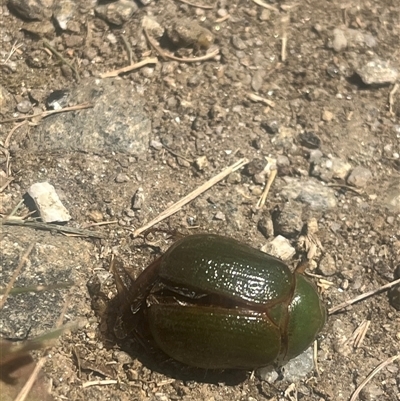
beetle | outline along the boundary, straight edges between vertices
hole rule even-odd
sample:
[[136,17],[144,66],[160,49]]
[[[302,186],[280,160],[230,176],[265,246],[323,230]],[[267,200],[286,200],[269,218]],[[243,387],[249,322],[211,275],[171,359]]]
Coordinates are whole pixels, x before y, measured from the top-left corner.
[[231,238],[212,234],[196,234],[179,239],[160,257],[148,266],[132,284],[129,293],[125,292],[125,298],[121,316],[126,321],[137,322],[136,317],[142,315],[156,345],[166,354],[178,361],[195,367],[209,369],[251,369],[276,363],[280,365],[301,353],[310,346],[326,322],[326,310],[319,297],[315,286],[308,279],[298,272],[293,273],[283,261]]

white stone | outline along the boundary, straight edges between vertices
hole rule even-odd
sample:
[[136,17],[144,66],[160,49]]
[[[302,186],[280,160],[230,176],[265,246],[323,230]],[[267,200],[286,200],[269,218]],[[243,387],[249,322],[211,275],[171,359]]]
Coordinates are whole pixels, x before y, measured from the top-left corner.
[[28,193],[34,201],[38,209],[38,211],[43,222],[47,223],[58,222],[65,222],[70,221],[71,217],[67,209],[63,205],[60,200],[53,186],[47,182],[40,183],[35,183],[29,188]]

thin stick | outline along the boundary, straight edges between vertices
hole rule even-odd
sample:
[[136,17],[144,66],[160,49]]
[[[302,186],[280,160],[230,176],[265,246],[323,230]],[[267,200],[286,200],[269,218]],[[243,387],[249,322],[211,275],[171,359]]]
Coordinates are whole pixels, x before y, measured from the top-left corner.
[[9,184],[16,178],[12,177],[8,177],[6,180],[5,184],[4,185],[0,187],[0,193],[4,191],[4,189],[6,189]]
[[36,117],[44,118],[50,115],[67,112],[90,108],[92,108],[94,104],[88,103],[83,103],[74,106],[66,107],[62,109],[56,110],[51,110],[26,116],[21,116],[13,118],[2,120],[1,119],[0,124],[24,120],[29,120]]
[[258,103],[256,102],[260,102],[268,106],[272,107],[276,106],[274,102],[270,100],[253,93],[249,92],[248,94],[247,92],[247,97],[252,101]]
[[25,120],[20,123],[19,123],[12,128],[8,134],[4,142],[4,146],[5,148],[9,148],[9,146],[12,134],[19,128],[26,124],[27,122],[27,120]]
[[170,59],[175,61],[187,63],[191,63],[203,61],[207,60],[212,59],[218,55],[220,50],[219,49],[215,49],[215,50],[203,56],[190,58],[181,58],[165,53],[164,53],[166,57]]
[[30,227],[36,229],[48,231],[56,231],[62,233],[70,233],[75,234],[79,236],[85,237],[100,238],[107,238],[106,234],[94,231],[58,225],[26,220],[16,219],[4,218],[0,221],[0,225],[14,225],[19,226]]
[[90,223],[86,225],[83,226],[83,228],[90,228],[90,227],[106,225],[114,224],[118,223],[118,220],[114,220],[112,221],[105,221],[94,223]]
[[80,80],[80,76],[78,70],[55,49],[47,40],[43,39],[43,43],[46,48],[47,48],[55,55],[72,70],[75,75],[75,77],[78,83]]
[[328,310],[329,315],[331,315],[340,310],[344,308],[369,297],[376,294],[391,288],[399,284],[400,284],[400,278],[384,285],[379,288],[370,291],[360,295],[350,300],[344,302]]
[[6,218],[8,219],[9,218],[13,217],[24,202],[24,199],[21,199],[19,202]]
[[121,38],[125,46],[128,56],[129,65],[132,65],[133,63],[132,50],[130,45],[127,39],[124,35],[121,35]]
[[167,61],[167,58],[165,53],[160,47],[154,38],[151,37],[148,33],[146,28],[143,28],[144,36],[145,34],[146,39],[150,45],[161,57],[164,61]]
[[389,97],[389,111],[391,115],[394,115],[395,113],[393,111],[394,100],[394,96],[398,90],[399,89],[399,85],[400,84],[396,83],[391,91],[390,90]]
[[184,197],[161,213],[155,218],[148,223],[133,232],[133,236],[136,237],[146,230],[170,216],[174,214],[178,211],[185,205],[194,199],[233,172],[239,169],[249,162],[247,159],[241,159],[235,163],[221,172],[199,187]]
[[33,248],[35,245],[35,243],[32,243],[28,248],[21,258],[19,263],[10,280],[6,287],[3,295],[1,299],[0,300],[0,310],[2,309],[12,288],[26,261]]
[[141,61],[122,68],[111,71],[101,74],[100,73],[100,78],[104,78],[115,77],[119,75],[120,74],[132,71],[140,68],[148,64],[157,64],[158,62],[157,58],[146,58]]
[[99,380],[89,381],[82,384],[82,387],[85,388],[93,386],[103,385],[107,385],[116,384],[119,382],[116,380],[111,379],[107,380]]
[[287,30],[285,29],[282,35],[281,48],[281,61],[284,62],[286,61],[286,57],[287,53],[286,48],[287,50],[287,41],[288,39],[287,34]]
[[265,202],[273,182],[277,174],[277,170],[275,169],[273,170],[271,170],[267,183],[261,196],[258,202],[257,203],[256,208],[258,209],[262,208],[265,204]]
[[195,4],[190,2],[186,0],[177,0],[180,2],[188,5],[192,7],[200,8],[201,9],[210,10],[214,9],[216,4],[212,5],[213,6],[203,5]]
[[400,358],[400,354],[390,357],[383,362],[378,365],[368,376],[364,379],[351,396],[350,401],[355,401],[361,391],[370,380],[381,370],[388,365],[394,362],[396,359]]
[[252,0],[254,3],[262,7],[278,13],[279,13],[279,9],[268,4],[261,0]]
[[228,14],[214,21],[217,23],[221,23],[225,21],[231,17],[230,14]]
[[193,163],[194,161],[187,158],[175,152],[167,146],[163,144],[162,144],[165,149],[174,156],[177,157],[178,157],[190,163]]

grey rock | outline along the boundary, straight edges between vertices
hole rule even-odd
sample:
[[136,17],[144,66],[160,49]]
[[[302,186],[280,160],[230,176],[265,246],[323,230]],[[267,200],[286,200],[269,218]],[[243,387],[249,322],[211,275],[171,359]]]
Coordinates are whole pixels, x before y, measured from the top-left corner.
[[283,380],[290,382],[290,383],[297,382],[302,379],[312,371],[314,367],[313,358],[313,347],[311,346],[305,351],[301,354],[294,358],[289,361],[282,367]]
[[278,380],[279,376],[278,372],[275,370],[273,366],[265,366],[267,367],[263,367],[256,370],[256,374],[259,379],[263,381],[265,381],[271,384]]
[[339,52],[347,48],[347,39],[343,30],[341,29],[336,28],[333,32],[333,38],[332,45],[333,49],[337,52]]
[[350,163],[335,157],[331,157],[332,164],[332,168],[333,178],[341,179],[344,180],[348,174],[351,168],[351,167]]
[[370,85],[379,85],[392,84],[398,79],[399,75],[399,71],[395,67],[391,66],[390,62],[378,59],[373,60],[368,62],[356,70],[357,73],[365,84]]
[[144,195],[143,188],[139,187],[141,188],[138,188],[133,197],[132,202],[132,208],[133,210],[137,210],[141,209],[144,203],[145,198]]
[[399,213],[400,207],[400,179],[395,179],[390,182],[390,183],[385,192],[385,197],[383,201],[384,205],[389,209],[396,213]]
[[311,171],[311,175],[320,179],[325,182],[329,182],[332,178],[333,177],[332,166],[332,162],[330,159],[323,157],[318,162],[318,163],[313,164]]
[[334,259],[330,254],[325,254],[322,258],[319,263],[318,266],[319,271],[325,276],[331,276],[335,274],[337,270],[336,267],[336,263]]
[[156,20],[151,18],[147,16],[144,16],[142,21],[142,25],[147,31],[150,35],[157,39],[162,37],[164,33],[164,29]]
[[303,224],[302,219],[302,204],[292,200],[290,200],[284,204],[282,208],[279,212],[277,217],[275,221],[276,233],[288,237],[293,237],[297,235],[301,232]]
[[239,50],[243,50],[247,48],[247,46],[246,44],[239,36],[235,35],[233,36],[232,37],[232,44],[235,49]]
[[137,5],[134,1],[128,0],[119,0],[112,3],[104,4],[100,5],[95,8],[96,15],[108,22],[112,24],[120,26],[127,22],[138,9]]
[[309,160],[311,163],[318,164],[323,156],[323,154],[321,150],[317,149],[311,149],[309,153]]
[[9,0],[8,6],[12,9],[19,15],[24,18],[30,20],[39,20],[50,19],[52,15],[53,9],[54,0]]
[[322,211],[334,208],[336,207],[337,203],[334,190],[324,186],[320,183],[312,180],[302,181],[288,177],[284,177],[284,180],[288,183],[281,189],[281,194],[284,198],[296,200],[307,205],[313,210]]
[[261,88],[263,84],[263,80],[265,73],[263,70],[259,70],[255,72],[252,78],[251,85],[252,89],[256,92],[258,92]]
[[115,182],[117,183],[121,183],[128,182],[130,179],[128,175],[124,173],[119,173],[115,178]]
[[81,110],[77,112],[60,114],[48,117],[38,126],[34,128],[26,142],[26,147],[33,151],[42,151],[49,150],[94,152],[100,154],[108,154],[112,152],[116,152],[139,155],[145,152],[148,147],[151,128],[151,123],[143,109],[145,101],[132,87],[121,80],[96,80],[92,79],[81,82],[79,86],[70,91],[69,104],[78,104],[88,102],[93,104],[93,108]]
[[262,216],[258,222],[257,226],[259,230],[264,236],[267,239],[274,236],[274,229],[273,222],[269,214]]
[[366,186],[368,182],[372,177],[372,174],[370,170],[361,166],[356,166],[351,172],[348,178],[347,179],[347,183],[356,187],[362,188]]
[[32,108],[32,105],[30,101],[28,100],[24,100],[20,102],[19,102],[16,107],[18,111],[19,112],[25,114],[29,112]]
[[0,85],[0,112],[1,114],[5,114],[13,111],[15,106],[15,101],[13,96],[8,92],[6,88]]
[[40,183],[35,183],[29,188],[28,193],[35,203],[38,209],[41,218],[43,222],[47,223],[58,222],[65,222],[70,221],[71,217],[67,209],[63,205],[60,200],[53,186],[47,182]]
[[53,15],[59,26],[62,30],[66,30],[68,21],[71,19],[74,13],[76,6],[76,2],[71,0],[58,0],[54,8]]

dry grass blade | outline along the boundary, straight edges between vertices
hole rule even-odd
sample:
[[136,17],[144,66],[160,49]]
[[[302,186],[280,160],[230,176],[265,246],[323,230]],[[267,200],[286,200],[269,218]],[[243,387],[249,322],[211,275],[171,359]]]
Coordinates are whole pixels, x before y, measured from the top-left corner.
[[384,361],[380,364],[365,378],[352,395],[350,399],[350,401],[355,401],[361,391],[370,380],[381,370],[388,365],[394,362],[395,360],[400,358],[400,354],[393,356]]
[[14,273],[6,287],[3,296],[0,301],[0,310],[2,309],[13,286],[15,282],[30,254],[32,250],[36,243],[32,243],[28,248],[21,258],[21,259]]
[[376,294],[382,292],[400,284],[400,279],[397,279],[379,288],[370,291],[360,295],[350,300],[344,302],[328,310],[329,315],[333,314],[342,309],[346,308],[346,307]]
[[243,166],[248,163],[248,159],[240,159],[240,160],[224,170],[196,189],[184,197],[167,209],[154,219],[140,228],[134,231],[133,234],[135,237],[139,235],[146,230],[170,216],[174,214],[178,211],[185,205],[194,199],[230,174]]

